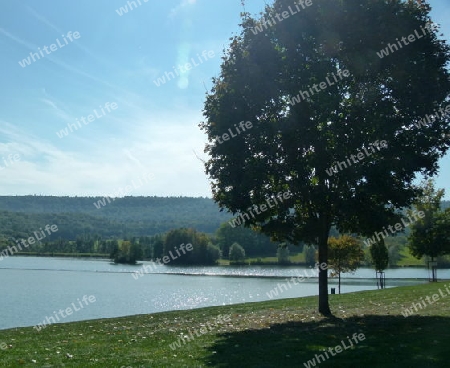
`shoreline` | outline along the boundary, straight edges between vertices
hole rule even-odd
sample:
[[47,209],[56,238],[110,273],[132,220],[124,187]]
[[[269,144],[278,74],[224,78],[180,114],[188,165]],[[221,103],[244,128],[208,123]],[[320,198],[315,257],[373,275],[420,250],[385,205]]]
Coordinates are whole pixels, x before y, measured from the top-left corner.
[[[108,254],[75,253],[52,253],[20,252],[8,257],[10,258],[19,256],[26,257],[58,258],[89,258],[104,259],[111,262],[111,260]],[[305,262],[292,262],[288,264],[279,264],[276,262],[256,262],[240,264],[227,264],[228,260],[223,260],[221,259],[218,264],[212,265],[173,265],[173,267],[229,267],[227,266],[239,267],[270,266],[275,266],[283,268],[292,268],[300,266],[303,267],[310,267]],[[406,268],[422,268],[427,269],[427,265],[419,265],[412,264],[408,265],[403,265],[391,266],[384,271]],[[114,265],[131,266],[141,266],[146,262],[155,262],[150,259],[143,260],[139,260],[136,264],[117,263]],[[438,270],[443,270],[450,269],[450,266],[443,266],[438,268]],[[359,268],[371,268],[368,266],[363,266]],[[169,264],[165,265],[169,267]]]

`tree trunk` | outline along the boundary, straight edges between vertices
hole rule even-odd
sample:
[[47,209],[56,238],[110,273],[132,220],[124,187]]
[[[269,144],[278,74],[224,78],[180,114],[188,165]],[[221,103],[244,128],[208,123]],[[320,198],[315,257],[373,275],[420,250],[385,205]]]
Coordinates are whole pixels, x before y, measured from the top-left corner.
[[341,272],[339,272],[338,275],[338,286],[339,294],[341,294]]
[[431,260],[432,277],[432,282],[437,282],[437,267],[434,266],[434,258],[432,255]]
[[320,266],[323,262],[328,266],[328,236],[330,227],[326,225],[326,221],[324,221],[324,225],[321,236],[319,238],[319,242],[318,246],[319,252],[318,257],[319,261],[319,313],[325,316],[329,316],[332,315],[329,307],[328,294],[328,268],[323,269]]

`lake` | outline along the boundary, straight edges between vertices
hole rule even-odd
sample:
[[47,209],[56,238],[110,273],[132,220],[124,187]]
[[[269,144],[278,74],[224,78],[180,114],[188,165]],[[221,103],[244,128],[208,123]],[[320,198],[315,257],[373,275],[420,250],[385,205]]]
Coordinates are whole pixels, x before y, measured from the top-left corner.
[[[134,266],[112,265],[109,260],[93,259],[26,257],[15,256],[3,259],[0,263],[0,308],[1,312],[0,329],[37,325],[46,319],[50,321],[65,322],[176,310],[287,298],[316,295],[318,291],[318,282],[316,277],[305,278],[303,282],[295,284],[287,282],[287,278],[311,275],[312,269],[297,267],[264,266],[174,267],[164,266],[152,267],[141,277],[135,278],[135,271],[142,270],[142,265]],[[424,267],[386,270],[386,286],[390,287],[428,282],[429,272]],[[374,269],[361,268],[354,274],[344,274],[341,288],[343,293],[377,289]],[[450,279],[450,270],[438,270],[439,279]],[[337,279],[330,279],[330,287],[337,287]],[[142,264],[153,265],[149,261]],[[278,295],[273,292],[274,287]]]

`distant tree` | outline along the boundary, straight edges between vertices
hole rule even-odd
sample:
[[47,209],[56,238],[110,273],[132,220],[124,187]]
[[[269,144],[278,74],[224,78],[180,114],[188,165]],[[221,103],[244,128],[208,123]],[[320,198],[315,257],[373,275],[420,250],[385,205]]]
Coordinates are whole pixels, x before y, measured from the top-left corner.
[[396,243],[387,246],[388,250],[388,259],[389,257],[388,265],[391,267],[399,266],[398,265],[399,262],[403,257],[400,253],[402,246]]
[[384,242],[384,238],[370,246],[370,251],[372,262],[376,271],[380,273],[380,278],[377,282],[382,290],[384,287],[384,279],[381,273],[385,270],[388,265],[389,261],[389,257],[388,250]]
[[111,244],[111,246],[110,259],[111,259],[116,263],[117,263],[116,260],[118,260],[119,254],[119,246],[117,241],[113,241]]
[[314,266],[316,262],[316,250],[314,246],[310,244],[304,246],[304,251],[305,262],[307,266]]
[[137,242],[133,242],[135,243],[132,243],[129,249],[128,257],[128,261],[130,264],[134,264],[137,262],[135,261],[142,260],[143,258],[143,253],[142,246]]
[[338,238],[332,237],[328,239],[329,253],[329,264],[328,268],[332,271],[330,276],[338,275],[339,280],[338,285],[340,295],[341,292],[341,273],[353,272],[357,269],[364,258],[364,254],[360,242],[352,236],[344,235]]
[[154,235],[151,239],[152,255],[153,260],[154,259],[163,257],[164,251],[164,236],[160,234],[156,234],[158,235]]
[[115,263],[126,264],[136,264],[136,261],[142,259],[142,250],[141,246],[137,243],[133,243],[128,240],[124,240],[111,254]]
[[120,247],[121,252],[123,252],[126,256],[127,254],[128,256],[131,245],[131,241],[127,240],[123,240],[120,244],[119,249]]
[[290,255],[289,248],[286,246],[284,246],[280,245],[277,250],[277,255],[278,263],[284,265],[292,263],[290,261],[289,253]]
[[244,249],[241,245],[237,243],[233,243],[230,248],[229,251],[229,257],[230,263],[243,263],[245,260],[246,254]]
[[[179,264],[188,265],[211,265],[216,264],[220,256],[220,250],[211,244],[209,237],[205,234],[190,228],[183,228],[179,229],[175,229],[166,234],[164,241],[164,255],[171,258],[169,265],[175,265]],[[192,246],[191,250],[186,249],[187,245]]]
[[112,259],[116,256],[112,255],[115,254],[118,250],[118,241],[115,239],[111,240],[107,240],[106,243],[104,252],[110,254],[110,258]]
[[410,251],[413,256],[419,259],[425,255],[431,258],[432,266],[432,280],[437,282],[437,269],[434,264],[436,258],[443,255],[450,254],[450,209],[441,210],[441,200],[445,193],[444,189],[436,190],[433,181],[430,180],[422,184],[423,195],[415,202],[415,210],[423,212],[424,216],[412,224],[410,236],[408,238]]
[[8,245],[8,240],[5,238],[0,237],[0,254],[3,250],[7,249]]
[[221,251],[219,247],[215,245],[210,242],[207,246],[207,256],[208,254],[207,263],[210,264],[215,264],[221,257]]
[[273,242],[266,236],[252,229],[242,226],[232,227],[228,222],[224,222],[219,228],[216,233],[217,244],[220,248],[224,257],[228,257],[230,246],[235,242],[242,244],[245,248],[247,257],[256,257],[273,256],[278,243]]

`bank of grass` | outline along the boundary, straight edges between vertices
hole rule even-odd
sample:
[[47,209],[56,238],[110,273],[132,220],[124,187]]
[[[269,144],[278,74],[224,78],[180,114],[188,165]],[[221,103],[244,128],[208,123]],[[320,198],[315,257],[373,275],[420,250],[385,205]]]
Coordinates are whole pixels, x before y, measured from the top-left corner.
[[[317,297],[310,297],[180,311],[52,325],[38,332],[30,328],[3,330],[0,334],[0,344],[5,343],[10,347],[6,350],[0,350],[0,366],[5,367],[216,367],[301,367],[324,349],[340,345],[342,340],[348,345],[346,337],[358,333],[363,333],[367,339],[355,345],[354,349],[344,351],[318,365],[326,367],[448,367],[450,356],[450,296],[441,299],[412,316],[405,318],[401,314],[404,307],[409,307],[420,298],[439,294],[439,289],[445,293],[444,282],[408,287],[400,287],[377,291],[369,291],[330,296],[330,305],[337,319],[325,319],[317,313]],[[198,337],[194,333],[219,316],[231,315],[231,320]],[[191,330],[196,339],[172,350],[169,346],[182,335],[188,335]]]
[[397,266],[402,267],[424,267],[426,266],[425,262],[423,258],[419,259],[418,259],[411,255],[408,248],[407,247],[403,247],[400,251],[400,259],[397,263]]

